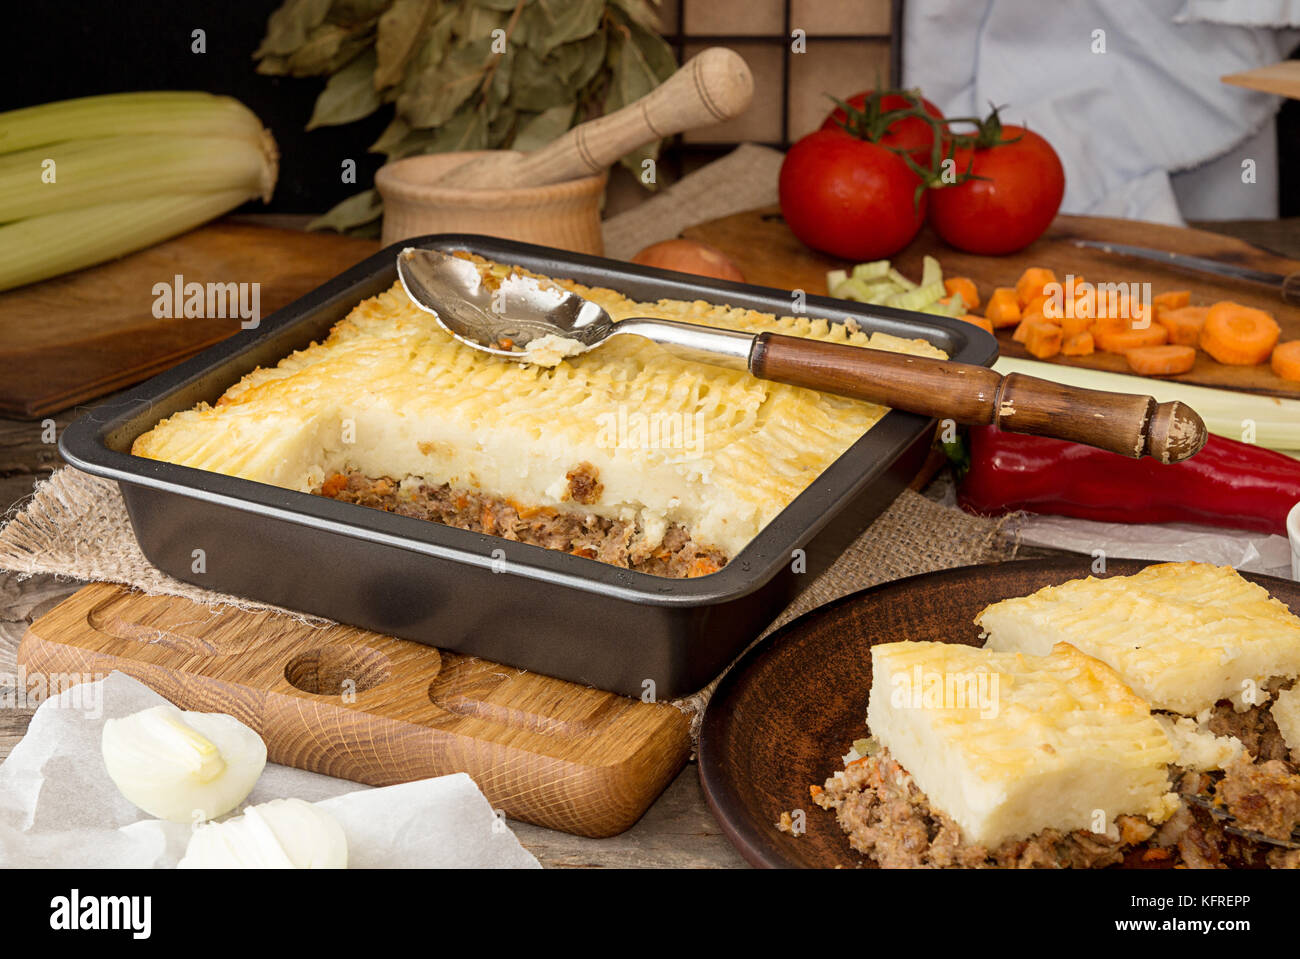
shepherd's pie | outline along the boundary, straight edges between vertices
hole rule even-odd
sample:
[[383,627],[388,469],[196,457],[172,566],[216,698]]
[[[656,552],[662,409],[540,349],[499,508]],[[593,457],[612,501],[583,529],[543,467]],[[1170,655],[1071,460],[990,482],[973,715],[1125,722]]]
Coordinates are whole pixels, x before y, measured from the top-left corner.
[[1141,816],[1152,822],[1164,821],[1177,806],[1165,769],[1175,756],[1167,737],[1147,706],[1108,666],[1062,642],[1044,656],[994,652],[954,643],[897,642],[872,646],[872,681],[866,721],[874,737],[910,775],[932,806],[958,823],[964,842],[994,850],[1008,840],[1024,839],[1045,829],[1113,833],[1118,816]]
[[1112,666],[1153,708],[1193,716],[1229,699],[1242,711],[1268,700],[1266,686],[1272,679],[1292,679],[1300,674],[1300,619],[1259,585],[1246,580],[1232,568],[1200,563],[1153,564],[1135,575],[1079,579],[987,606],[974,620],[986,632],[988,649],[1043,655],[1057,642],[1067,642]]
[[[360,503],[667,576],[703,575],[724,565],[826,468],[888,411],[882,406],[757,379],[745,372],[690,362],[638,337],[621,337],[547,369],[486,354],[455,342],[397,286],[359,304],[325,339],[246,376],[215,402],[172,415],[135,441],[133,454]],[[804,316],[777,316],[700,301],[635,302],[614,291],[554,280],[603,306],[616,319],[645,315],[751,332],[767,331],[939,358],[946,355],[924,340],[909,340]],[[466,256],[497,282],[517,269]]]

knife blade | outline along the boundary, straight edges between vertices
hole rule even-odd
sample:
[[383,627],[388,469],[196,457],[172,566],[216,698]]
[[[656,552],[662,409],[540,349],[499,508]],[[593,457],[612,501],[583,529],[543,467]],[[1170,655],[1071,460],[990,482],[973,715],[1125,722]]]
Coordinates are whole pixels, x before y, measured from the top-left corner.
[[1221,261],[1124,244],[1089,240],[1073,240],[1072,246],[1099,250],[1106,253],[1154,262],[1184,270],[1258,283],[1275,288],[1284,301],[1300,304],[1300,270],[1287,275],[1257,270]]

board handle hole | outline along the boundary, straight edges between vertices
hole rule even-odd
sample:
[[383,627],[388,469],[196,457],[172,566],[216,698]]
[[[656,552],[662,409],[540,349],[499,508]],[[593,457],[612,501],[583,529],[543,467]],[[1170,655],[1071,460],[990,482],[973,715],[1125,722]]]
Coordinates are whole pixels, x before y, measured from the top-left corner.
[[294,687],[307,693],[323,695],[341,695],[345,693],[358,693],[376,687],[391,677],[390,660],[386,655],[376,650],[363,647],[323,647],[299,654],[285,666],[285,678]]

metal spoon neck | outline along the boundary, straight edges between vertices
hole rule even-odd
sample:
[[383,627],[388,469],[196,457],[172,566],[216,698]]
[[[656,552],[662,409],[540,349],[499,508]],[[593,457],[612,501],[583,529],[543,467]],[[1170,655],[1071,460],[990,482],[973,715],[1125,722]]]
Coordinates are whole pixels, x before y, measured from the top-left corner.
[[609,335],[632,334],[652,340],[680,358],[730,369],[747,370],[755,339],[755,334],[709,327],[658,318],[638,317],[615,321]]

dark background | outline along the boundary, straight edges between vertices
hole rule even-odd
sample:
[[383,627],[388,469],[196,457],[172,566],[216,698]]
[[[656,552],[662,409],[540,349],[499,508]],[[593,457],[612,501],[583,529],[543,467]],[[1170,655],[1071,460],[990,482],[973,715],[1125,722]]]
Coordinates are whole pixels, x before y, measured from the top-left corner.
[[[366,152],[392,117],[389,105],[359,123],[303,131],[325,78],[274,77],[257,74],[252,54],[264,35],[267,18],[279,5],[279,0],[156,0],[150,3],[109,0],[4,0],[0,25],[0,111],[86,95],[154,89],[192,89],[233,96],[249,107],[274,134],[281,153],[280,176],[271,205],[253,201],[240,210],[319,214],[346,197],[368,187],[384,156]],[[342,160],[357,160],[356,185],[341,182]],[[191,53],[191,30],[206,30],[206,54]]]
[[[252,54],[262,39],[269,14],[279,6],[279,0],[191,0],[115,2],[111,0],[7,0],[0,25],[0,110],[93,94],[153,89],[197,89],[233,96],[249,106],[274,133],[281,152],[280,179],[269,207],[254,200],[241,209],[288,213],[320,213],[368,185],[384,157],[366,152],[391,118],[392,107],[387,105],[365,120],[339,127],[304,130],[325,78],[270,77],[257,74]],[[1300,101],[1286,101],[1279,116],[1281,216],[1300,216],[1300,183],[1289,171],[1300,170]],[[350,158],[357,162],[357,184],[341,182],[341,162]],[[191,53],[191,30],[206,30],[207,53]]]

